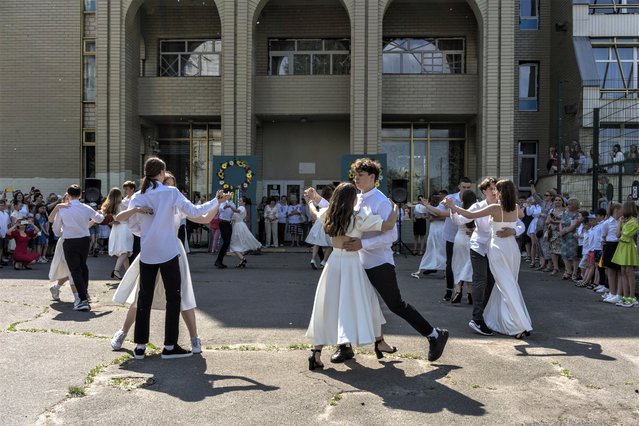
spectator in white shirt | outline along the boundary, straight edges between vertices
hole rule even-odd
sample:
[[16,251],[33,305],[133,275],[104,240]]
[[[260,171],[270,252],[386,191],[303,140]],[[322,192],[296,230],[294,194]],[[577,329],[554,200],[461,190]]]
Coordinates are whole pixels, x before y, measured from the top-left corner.
[[10,225],[10,217],[6,209],[6,202],[4,199],[0,199],[0,269],[3,265],[2,257],[4,253],[4,249],[5,241],[7,230]]

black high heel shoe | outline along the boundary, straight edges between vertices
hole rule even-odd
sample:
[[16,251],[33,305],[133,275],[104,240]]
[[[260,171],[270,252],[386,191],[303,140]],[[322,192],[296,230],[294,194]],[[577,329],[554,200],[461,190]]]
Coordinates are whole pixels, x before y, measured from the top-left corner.
[[457,304],[461,303],[462,297],[462,292],[460,291],[461,292],[456,292],[453,299],[451,300],[451,304]]
[[524,337],[528,337],[531,335],[530,331],[526,331],[528,330],[521,332],[514,336],[516,339],[520,340],[524,338]]
[[113,270],[111,274],[111,278],[117,279],[120,280],[122,279],[122,277],[115,273],[118,271],[114,270]]
[[376,340],[374,349],[377,359],[380,359],[384,357],[384,353],[392,354],[398,351],[398,348],[394,346],[390,346],[391,350],[385,351],[380,350],[378,346],[379,346],[379,344],[385,340],[381,339],[380,340]]
[[316,353],[321,355],[321,349],[312,349],[311,351],[311,355],[308,359],[309,363],[309,370],[313,370],[317,368],[322,369],[323,369],[324,365],[316,359],[315,355]]
[[247,263],[247,259],[245,258],[243,259],[242,259],[240,263],[235,267],[239,268],[245,268],[245,267]]

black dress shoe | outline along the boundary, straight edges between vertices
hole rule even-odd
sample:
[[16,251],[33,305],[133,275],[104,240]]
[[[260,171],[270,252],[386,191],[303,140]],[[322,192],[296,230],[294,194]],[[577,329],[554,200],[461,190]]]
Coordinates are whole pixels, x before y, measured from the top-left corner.
[[354,353],[351,346],[345,345],[347,344],[343,344],[338,346],[338,348],[335,353],[331,357],[331,363],[341,363],[345,361],[354,357]]
[[219,262],[215,262],[215,264],[214,264],[217,268],[222,269],[227,268],[227,266]]
[[437,272],[437,270],[425,270],[421,273],[424,275],[427,275],[432,274]]
[[435,361],[440,358],[443,352],[449,336],[449,332],[445,329],[441,329],[437,328],[438,336],[437,338],[428,337],[429,344],[428,361]]
[[446,301],[451,301],[452,295],[452,290],[446,290],[445,296],[444,296],[443,300]]

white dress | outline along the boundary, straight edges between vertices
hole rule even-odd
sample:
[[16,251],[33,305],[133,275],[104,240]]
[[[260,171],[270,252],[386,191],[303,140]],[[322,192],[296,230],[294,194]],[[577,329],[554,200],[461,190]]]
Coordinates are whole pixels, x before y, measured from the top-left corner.
[[456,284],[462,281],[470,283],[472,280],[472,273],[473,275],[472,265],[470,259],[470,236],[465,232],[469,229],[464,225],[460,225],[454,241],[452,261],[452,267],[454,279],[454,283]]
[[[120,304],[136,304],[138,294],[140,271],[140,256],[138,255],[131,264],[122,278],[116,291],[113,297],[113,301]],[[189,264],[184,246],[178,243],[179,253],[179,265],[181,280],[181,312],[196,308],[196,303],[192,284]],[[153,299],[152,309],[166,309],[166,301],[164,287],[162,277],[158,270]],[[176,212],[175,217],[175,237],[177,240],[177,233],[182,215]]]
[[318,217],[313,224],[305,241],[306,243],[323,247],[329,247],[332,245],[330,237],[324,232],[323,225],[323,221],[319,219],[328,208],[321,208],[318,214]]
[[[350,343],[354,345],[364,345],[374,342],[376,337],[381,335],[381,327],[385,322],[376,292],[371,284],[361,263],[359,253],[355,251],[351,252],[335,247],[318,281],[313,309],[306,336],[312,340],[314,345],[332,345]],[[353,219],[346,235],[351,237],[360,238],[364,232],[381,230],[382,220],[378,215],[367,215],[360,211]]]
[[[129,228],[127,223],[114,224],[112,226],[111,232],[109,237],[108,248],[109,256],[119,256],[127,253],[131,253],[133,249],[133,235]],[[118,213],[124,209],[124,206],[120,205]]]
[[446,247],[443,234],[444,228],[444,221],[440,220],[430,222],[425,252],[421,260],[419,267],[420,270],[446,270]]
[[61,236],[57,241],[56,245],[53,258],[50,264],[49,277],[50,282],[56,282],[61,279],[68,278],[70,283],[73,284],[73,281],[66,262],[64,255],[63,246],[64,240]]
[[496,232],[505,227],[514,229],[517,222],[495,222],[491,220],[492,236],[488,252],[489,267],[496,281],[485,309],[484,318],[486,325],[493,330],[502,334],[513,336],[524,331],[532,331],[532,324],[518,282],[518,275],[520,267],[521,255],[516,240],[514,236],[503,238],[496,236]]
[[261,243],[255,238],[244,221],[246,217],[246,211],[245,207],[241,206],[238,209],[239,213],[234,213],[232,217],[232,232],[230,246],[228,252],[233,253],[237,252],[242,253],[252,250],[256,250],[262,247]]

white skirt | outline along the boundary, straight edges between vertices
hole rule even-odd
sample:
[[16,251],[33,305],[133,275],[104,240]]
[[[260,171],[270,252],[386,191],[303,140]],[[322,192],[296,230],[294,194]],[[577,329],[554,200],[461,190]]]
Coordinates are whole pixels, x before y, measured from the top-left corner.
[[56,245],[53,258],[50,264],[49,277],[50,282],[56,282],[61,279],[68,278],[71,284],[73,284],[72,278],[65,260],[63,246],[64,239],[60,237],[57,242]]
[[444,226],[444,221],[431,221],[429,228],[426,247],[425,251],[420,263],[419,270],[446,270],[446,246],[443,234]]
[[[113,297],[113,301],[120,304],[137,304],[140,271],[139,256],[137,256],[125,273]],[[188,261],[183,245],[179,243],[179,264],[181,280],[181,310],[184,311],[196,308],[196,303],[193,289]],[[152,305],[152,309],[166,309],[166,301],[164,287],[160,271],[158,271]]]
[[455,237],[453,250],[452,263],[451,262],[454,279],[455,285],[461,281],[468,282],[472,282],[472,273],[473,275],[472,265],[470,259],[470,238],[462,228],[457,233]]
[[119,256],[126,253],[131,253],[133,249],[133,234],[131,233],[127,224],[123,223],[124,224],[114,224],[111,230],[108,245],[109,256]]
[[328,247],[332,246],[331,238],[324,232],[323,226],[323,222],[318,219],[313,224],[305,241],[306,243],[323,247]]
[[231,254],[236,252],[243,253],[252,250],[256,250],[262,247],[261,243],[255,238],[243,221],[233,222],[232,229],[232,233],[229,251]]
[[332,345],[350,343],[356,345],[364,345],[374,342],[376,337],[381,335],[381,327],[385,322],[376,292],[371,284],[361,263],[358,252],[349,252],[335,247],[321,274],[316,291],[313,309],[306,336],[312,340],[314,345]]

